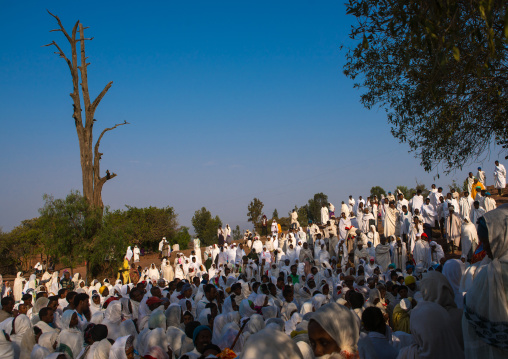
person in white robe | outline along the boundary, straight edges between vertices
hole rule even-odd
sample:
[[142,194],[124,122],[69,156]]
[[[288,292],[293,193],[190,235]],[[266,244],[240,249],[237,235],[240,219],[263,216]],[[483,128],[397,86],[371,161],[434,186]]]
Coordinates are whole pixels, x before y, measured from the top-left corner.
[[449,215],[446,220],[445,225],[445,230],[447,242],[452,245],[452,254],[453,252],[453,248],[457,248],[459,246],[462,226],[462,221],[460,216],[455,212],[453,207],[449,206]]
[[396,234],[397,223],[399,220],[399,211],[397,211],[393,202],[392,201],[386,209],[384,228],[384,234],[385,238],[387,238],[391,236]]
[[440,264],[442,259],[446,258],[445,257],[444,251],[441,245],[434,241],[430,241],[429,245],[431,250],[431,262]]
[[413,219],[413,221],[410,225],[408,235],[408,241],[409,249],[410,253],[413,253],[413,251],[416,241],[417,236],[421,236],[423,232],[423,225],[424,224],[420,223],[419,219],[416,215]]
[[470,220],[464,217],[461,232],[461,238],[460,238],[462,249],[462,253],[461,258],[471,258],[475,251],[478,245],[478,237],[476,228],[474,224],[469,221]]
[[368,208],[367,207],[364,211],[360,225],[360,230],[364,233],[368,233],[370,229],[370,223],[371,219],[373,222],[375,219],[372,213],[370,213]]
[[341,206],[340,212],[346,214],[346,218],[349,217],[350,209],[349,211],[349,206],[342,201]]
[[167,244],[166,237],[163,237],[161,241],[160,240],[158,248],[160,253],[162,254],[162,252],[164,248],[165,245]]
[[130,245],[129,247],[128,245],[127,251],[125,257],[129,262],[131,260],[133,256],[133,252]]
[[376,264],[380,266],[382,272],[386,271],[391,260],[390,251],[390,245],[386,243],[386,240],[383,236],[380,241],[381,243],[376,246],[375,251],[375,260]]
[[153,281],[158,281],[160,277],[160,275],[159,271],[154,263],[152,263],[148,271],[148,277]]
[[476,178],[477,178],[480,183],[482,183],[486,188],[486,176],[485,171],[482,170],[481,167],[478,167],[478,170]]
[[321,214],[321,224],[326,224],[329,219],[329,212],[327,207],[324,203],[323,205],[320,212]]
[[367,233],[367,236],[372,243],[372,247],[374,248],[380,243],[380,239],[379,234],[376,229],[376,226],[374,225],[370,225],[369,229],[371,230]]
[[459,211],[460,215],[464,218],[470,218],[471,209],[472,209],[474,201],[469,194],[469,192],[465,191],[464,190],[463,197],[460,198],[459,203]]
[[339,239],[346,240],[347,238],[347,233],[349,229],[351,226],[351,222],[349,218],[347,217],[345,212],[341,212],[341,217],[339,221]]
[[416,242],[414,247],[413,256],[414,261],[417,267],[420,266],[425,269],[429,268],[431,264],[431,253],[429,243],[425,240],[426,234],[423,234],[423,239],[419,234],[416,238]]
[[169,282],[173,281],[174,277],[174,273],[173,268],[169,262],[166,258],[164,258],[161,265],[161,268],[163,276],[164,279]]
[[133,251],[133,257],[134,263],[136,263],[140,261],[140,250],[137,245],[135,245]]
[[349,197],[348,204],[348,206],[349,212],[353,212],[355,209],[356,202],[351,194]]
[[[22,297],[22,293],[25,281],[26,281],[24,277],[22,276],[23,272],[18,272],[16,277],[14,281],[13,290],[14,298],[16,302],[17,302],[21,301]],[[58,277],[58,273],[57,271],[57,275]],[[59,293],[54,293],[57,294]]]
[[506,186],[506,170],[504,166],[505,165],[500,164],[499,161],[495,161],[494,180],[494,186],[498,191],[498,195],[502,195],[502,191]]
[[[402,269],[406,267],[407,255],[407,248],[406,243],[401,240],[400,238],[396,240],[394,236],[390,236],[391,240],[390,245],[392,252],[392,261],[395,265],[396,268]],[[386,269],[382,270],[386,272]]]
[[278,228],[277,223],[275,219],[273,219],[271,224],[271,228],[272,236],[277,236],[278,234]]
[[497,328],[508,328],[508,286],[505,279],[508,272],[508,231],[507,227],[508,219],[508,204],[503,204],[496,209],[485,214],[478,229],[479,241],[484,244],[487,255],[474,274],[473,283],[463,299],[464,311],[462,326],[466,358],[471,359],[496,358],[508,358],[508,348],[506,338],[505,329],[500,330]]
[[490,192],[486,192],[485,195],[483,208],[484,208],[486,212],[496,209],[496,202],[491,196]]
[[484,209],[480,207],[478,200],[473,203],[473,207],[471,211],[470,216],[471,223],[473,223],[474,224],[477,229],[478,227],[478,222],[477,224],[478,219],[484,215],[486,213]]
[[194,250],[198,264],[202,264],[201,244],[201,242],[199,238],[195,238],[193,241]]
[[467,179],[466,177],[467,189],[469,193],[472,193],[473,185],[475,181],[475,178],[472,172],[469,172]]

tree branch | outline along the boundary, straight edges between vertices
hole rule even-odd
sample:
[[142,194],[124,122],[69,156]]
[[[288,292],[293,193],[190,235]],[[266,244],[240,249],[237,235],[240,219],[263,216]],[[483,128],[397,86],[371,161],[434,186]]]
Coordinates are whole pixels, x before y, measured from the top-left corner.
[[121,123],[117,124],[110,128],[105,128],[100,135],[95,145],[95,154],[96,154],[100,153],[98,152],[100,144],[100,142],[102,138],[105,133],[114,129],[122,125],[131,124],[126,121],[123,122],[125,123]]
[[[89,107],[91,106],[88,85],[87,72],[87,68],[85,50],[85,41],[81,41],[80,47],[81,51],[81,65],[79,67],[81,74],[81,85],[84,103],[85,109],[85,127],[92,127],[93,123],[93,113],[90,112],[91,108]],[[79,23],[80,39],[78,40],[84,40],[84,32],[83,25]]]
[[47,9],[47,12],[57,20],[59,27],[60,25],[60,30],[52,30],[49,32],[56,31],[62,31],[63,33],[66,37],[69,42],[71,42],[71,38],[67,32],[66,31],[61,21],[58,16],[57,16],[53,14]]
[[100,102],[107,92],[112,85],[114,81],[110,81],[92,103],[92,114],[94,113],[96,109]]
[[55,41],[52,41],[51,43],[44,45],[40,46],[43,47],[55,46],[58,50],[59,51],[54,53],[61,55],[59,56],[64,59],[67,63],[72,73],[72,66],[71,62],[66,56],[63,51]]

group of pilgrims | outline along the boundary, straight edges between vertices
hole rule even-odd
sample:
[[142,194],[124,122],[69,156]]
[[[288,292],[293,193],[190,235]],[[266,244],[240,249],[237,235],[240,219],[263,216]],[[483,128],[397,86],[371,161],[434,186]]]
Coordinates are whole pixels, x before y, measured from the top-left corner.
[[[425,199],[419,190],[408,200],[401,194],[353,199],[341,204],[339,217],[331,203],[323,205],[318,223],[310,221],[305,229],[299,224],[297,211],[291,212],[291,228],[285,233],[274,219],[269,227],[265,217],[260,225],[264,236],[246,231],[243,240],[233,241],[227,227],[218,229],[216,244],[202,248],[199,238],[192,240],[190,256],[186,255],[163,238],[159,246],[161,262],[142,269],[139,264],[142,253],[137,246],[128,249],[116,281],[105,279],[86,283],[79,274],[51,272],[39,264],[35,267],[42,277],[32,273],[27,281],[19,271],[12,287],[1,281],[0,340],[0,358],[11,359],[161,359],[186,358],[300,359],[323,358],[327,359],[508,358],[508,204],[498,206],[486,190],[485,175],[480,168],[477,176],[468,175],[468,191],[445,193],[434,185]],[[505,168],[496,163],[496,187],[501,193],[505,185]],[[463,251],[459,259],[452,255],[459,247]]]

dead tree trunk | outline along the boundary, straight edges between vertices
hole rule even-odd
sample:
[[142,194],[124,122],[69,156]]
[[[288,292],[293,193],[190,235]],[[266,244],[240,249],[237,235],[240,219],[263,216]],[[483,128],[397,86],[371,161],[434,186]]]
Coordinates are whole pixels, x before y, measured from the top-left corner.
[[[58,44],[54,41],[44,46],[55,46],[58,51],[55,53],[65,60],[71,73],[73,86],[73,90],[70,94],[73,101],[73,115],[79,143],[80,158],[82,173],[83,191],[83,195],[93,207],[103,209],[103,203],[101,193],[104,184],[109,180],[117,176],[114,172],[110,174],[108,169],[105,176],[101,177],[100,170],[100,161],[103,154],[99,152],[100,141],[106,132],[128,123],[125,121],[114,126],[103,130],[94,146],[93,143],[93,127],[96,120],[94,118],[95,112],[99,104],[112,85],[112,81],[108,83],[95,99],[91,101],[88,88],[87,69],[88,65],[85,53],[85,41],[94,39],[92,38],[85,38],[84,33],[85,28],[78,20],[74,26],[70,34],[66,31],[58,16],[54,15],[49,11],[47,12],[57,20],[59,28],[49,32],[62,32],[69,43],[71,47],[71,60],[67,57]],[[83,100],[84,110],[81,106],[81,96]],[[78,60],[78,44],[80,52]],[[79,27],[79,36],[77,39],[78,31]]]

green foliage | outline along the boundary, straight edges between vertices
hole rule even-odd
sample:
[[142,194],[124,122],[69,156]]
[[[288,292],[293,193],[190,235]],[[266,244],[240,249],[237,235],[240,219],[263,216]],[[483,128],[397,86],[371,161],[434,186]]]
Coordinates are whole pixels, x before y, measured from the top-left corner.
[[31,260],[36,255],[41,253],[42,233],[39,219],[36,218],[22,221],[20,225],[16,227],[9,233],[0,232],[0,256],[2,259],[0,262],[0,272],[4,274],[14,274],[18,271],[28,272],[32,269],[31,264]]
[[72,269],[81,263],[89,259],[90,254],[93,252],[93,240],[97,233],[101,225],[101,213],[91,207],[85,199],[78,191],[73,191],[64,199],[57,199],[48,195],[42,196],[45,201],[44,207],[39,210],[40,214],[40,221],[43,232],[43,241],[46,254],[50,256],[59,262]]
[[278,219],[278,213],[277,209],[274,209],[272,216],[272,219]]
[[468,191],[468,183],[467,178],[466,178],[463,183],[462,188],[463,193],[464,191]]
[[184,226],[182,226],[176,233],[175,237],[168,240],[170,244],[179,244],[179,246],[180,250],[184,250],[189,248],[189,244],[191,240],[191,236],[189,232],[189,228]]
[[398,185],[393,193],[395,196],[397,201],[397,190],[399,190],[403,194],[405,199],[411,199],[411,193],[408,187],[399,185],[399,187]]
[[217,242],[217,230],[219,226],[222,226],[222,222],[218,216],[212,217],[211,213],[203,206],[200,210],[196,211],[192,219],[192,223],[195,232],[197,236],[201,241],[202,245],[207,246]]
[[382,195],[386,196],[386,192],[382,187],[378,186],[375,186],[371,188],[370,193],[371,196],[376,196],[378,200],[381,198],[381,194]]
[[454,190],[459,192],[461,191],[461,187],[460,186],[456,181],[457,180],[453,179],[451,185],[448,185],[448,186],[450,193],[452,189],[456,189]]
[[344,74],[355,81],[355,88],[362,88],[361,103],[368,108],[378,107],[385,108],[393,136],[402,142],[407,143],[426,171],[434,170],[441,163],[447,173],[461,168],[469,161],[479,158],[494,140],[503,145],[508,141],[508,127],[506,123],[508,103],[508,94],[506,90],[508,45],[507,36],[508,20],[506,3],[502,1],[462,0],[405,1],[401,0],[347,0],[347,12],[358,20],[349,33],[354,45],[347,48]]
[[298,221],[301,227],[305,227],[308,226],[308,219],[309,221],[308,214],[308,206],[307,204],[303,206],[302,206],[297,209],[298,217]]
[[321,218],[321,216],[320,212],[323,205],[327,206],[329,202],[328,201],[328,196],[323,193],[316,193],[312,199],[309,199],[307,207],[308,211],[308,219],[313,221],[314,223],[319,222],[320,222]]
[[242,233],[240,229],[239,225],[235,225],[237,226],[232,230],[232,234],[233,240],[238,241],[236,240],[241,240],[243,237]]
[[174,239],[178,230],[178,226],[177,215],[172,207],[167,207],[161,208],[153,207],[141,208],[126,206],[127,211],[115,211],[115,214],[124,217],[120,219],[130,230],[132,244],[136,244],[146,250],[158,250],[158,244],[164,236],[170,244],[175,244]]
[[248,206],[248,211],[247,215],[248,217],[248,221],[253,223],[253,226],[255,231],[260,229],[261,223],[261,219],[263,214],[263,210],[264,204],[258,198],[254,198],[250,203]]

